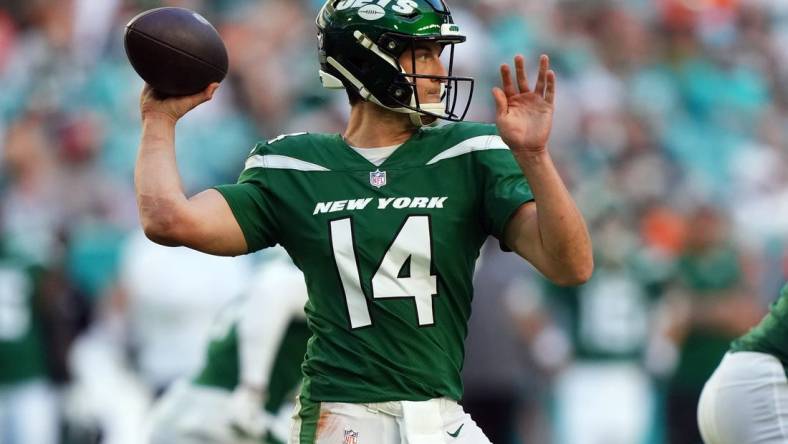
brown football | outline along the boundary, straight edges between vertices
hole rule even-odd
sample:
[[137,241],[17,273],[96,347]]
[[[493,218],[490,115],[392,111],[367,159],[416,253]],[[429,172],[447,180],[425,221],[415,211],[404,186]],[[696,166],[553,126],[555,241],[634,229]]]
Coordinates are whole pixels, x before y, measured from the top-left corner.
[[184,8],[164,7],[146,11],[134,17],[125,28],[124,45],[127,56],[135,71],[162,96],[181,96],[194,94],[203,90],[212,82],[221,82],[228,70],[228,58],[226,49],[218,32],[208,21],[196,12]]

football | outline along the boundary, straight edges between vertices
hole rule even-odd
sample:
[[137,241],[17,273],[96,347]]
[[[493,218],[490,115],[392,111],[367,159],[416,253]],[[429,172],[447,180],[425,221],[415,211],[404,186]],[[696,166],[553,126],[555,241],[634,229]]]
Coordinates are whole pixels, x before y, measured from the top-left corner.
[[124,38],[124,45],[127,56],[133,68],[160,96],[182,96],[194,94],[203,90],[211,83],[222,81],[228,71],[228,58],[226,49],[218,32],[207,20],[197,13],[188,9],[175,7],[162,7],[143,12],[133,18],[126,26]]

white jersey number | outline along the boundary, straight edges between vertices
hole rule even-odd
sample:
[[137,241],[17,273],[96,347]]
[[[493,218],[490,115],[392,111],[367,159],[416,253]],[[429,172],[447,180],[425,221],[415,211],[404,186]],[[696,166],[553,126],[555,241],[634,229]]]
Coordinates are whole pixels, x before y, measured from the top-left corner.
[[[372,279],[372,298],[377,299],[414,297],[419,326],[434,325],[433,304],[433,296],[437,295],[437,277],[431,273],[431,249],[430,222],[428,216],[410,216],[405,222],[387,251]],[[351,218],[333,220],[330,225],[333,254],[339,273],[346,299],[351,326],[354,329],[368,326],[372,324],[368,306],[361,284],[361,280],[355,251]],[[410,259],[409,276],[400,278],[400,272]]]
[[0,340],[5,341],[12,341],[20,339],[28,332],[31,322],[31,315],[29,305],[29,300],[30,286],[29,282],[24,274],[12,269],[0,269]]
[[626,276],[602,274],[596,277],[595,281],[584,287],[579,296],[580,306],[580,336],[586,346],[600,352],[615,353],[629,353],[637,351],[645,345],[649,327],[646,296],[640,286],[632,279]]

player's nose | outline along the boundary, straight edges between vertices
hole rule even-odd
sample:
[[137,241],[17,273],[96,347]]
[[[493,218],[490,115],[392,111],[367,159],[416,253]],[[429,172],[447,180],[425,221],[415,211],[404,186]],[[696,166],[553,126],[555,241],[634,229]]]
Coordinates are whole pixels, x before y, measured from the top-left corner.
[[[431,75],[443,77],[447,76],[447,71],[443,63],[439,58],[433,63]],[[445,80],[441,79],[433,79],[434,82],[445,82]]]

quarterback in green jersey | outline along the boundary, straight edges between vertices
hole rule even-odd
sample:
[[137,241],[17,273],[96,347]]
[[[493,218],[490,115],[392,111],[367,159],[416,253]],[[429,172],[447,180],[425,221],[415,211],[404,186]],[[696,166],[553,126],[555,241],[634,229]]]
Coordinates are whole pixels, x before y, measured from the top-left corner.
[[782,289],[779,297],[772,305],[770,311],[760,323],[743,336],[733,342],[730,349],[704,387],[698,406],[698,424],[705,444],[775,444],[788,442],[788,332],[788,283]]
[[[460,376],[471,301],[474,264],[484,239],[491,234],[557,284],[570,285],[587,281],[593,267],[589,236],[583,219],[556,170],[547,147],[553,114],[557,78],[542,55],[534,89],[529,86],[523,56],[515,56],[515,74],[507,64],[500,67],[502,87],[492,91],[497,110],[496,125],[460,123],[468,106],[459,100],[461,87],[472,89],[473,80],[453,75],[454,46],[466,40],[443,0],[328,0],[316,18],[320,78],[326,88],[344,88],[352,100],[348,125],[343,134],[301,134],[278,137],[254,146],[237,184],[220,186],[186,198],[181,186],[174,153],[175,124],[187,111],[212,97],[216,84],[193,96],[160,100],[147,85],[141,96],[143,131],[135,173],[137,198],[143,228],[150,238],[165,245],[183,245],[212,254],[239,255],[281,243],[305,277],[310,299],[305,308],[311,334],[302,370],[304,377],[290,443],[485,443],[489,441],[457,403],[463,397]],[[450,122],[442,126],[433,126],[438,120]]]
[[303,307],[307,300],[307,292],[302,273],[285,258],[279,258],[263,263],[244,297],[225,308],[216,319],[203,367],[194,378],[175,383],[156,403],[150,415],[150,444],[262,444],[284,444],[288,439],[293,404],[291,400],[301,381],[300,365],[303,359],[310,333],[305,323]]

